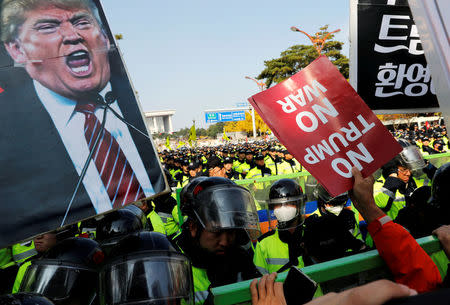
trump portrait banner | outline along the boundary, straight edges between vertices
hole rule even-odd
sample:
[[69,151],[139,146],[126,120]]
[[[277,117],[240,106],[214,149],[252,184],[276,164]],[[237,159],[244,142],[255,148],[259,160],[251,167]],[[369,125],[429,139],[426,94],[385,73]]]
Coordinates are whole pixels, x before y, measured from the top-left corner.
[[321,56],[301,71],[279,84],[253,96],[248,99],[277,137],[303,166],[323,185],[332,196],[338,195],[352,188],[352,176],[351,169],[355,166],[362,171],[363,176],[367,177],[396,155],[401,152],[402,148],[326,56]]
[[0,53],[0,150],[0,213],[2,217],[0,224],[0,248],[119,208],[142,199],[154,197],[169,190],[160,162],[124,64],[100,4],[99,0],[0,0],[0,32],[1,36]]

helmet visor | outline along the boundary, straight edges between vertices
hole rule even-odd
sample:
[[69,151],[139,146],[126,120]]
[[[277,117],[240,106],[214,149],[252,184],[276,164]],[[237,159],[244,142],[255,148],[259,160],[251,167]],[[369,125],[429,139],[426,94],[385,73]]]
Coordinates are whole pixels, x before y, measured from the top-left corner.
[[409,146],[404,148],[402,152],[401,151],[400,156],[405,163],[408,168],[412,171],[414,171],[419,170],[425,167],[425,162],[419,150],[414,146]]
[[41,261],[33,262],[27,269],[19,290],[21,292],[34,292],[45,296],[55,302],[66,300],[70,298],[82,298],[86,301],[81,304],[89,304],[92,300],[96,290],[97,280],[97,272],[93,270],[77,266],[49,264],[43,260]]
[[105,305],[126,304],[164,304],[171,305],[180,304],[193,305],[193,285],[190,262],[183,254],[157,255],[150,256],[145,254],[137,256],[133,256],[114,261],[106,265],[100,273],[101,292],[100,295],[102,299],[101,303]]
[[195,212],[197,216],[204,228],[210,231],[217,231],[227,229],[244,229],[249,233],[251,240],[260,235],[260,230],[256,206],[253,197],[249,191],[241,187],[233,185],[221,185],[217,187],[210,187],[199,194],[196,199],[196,207]]
[[302,195],[290,197],[280,198],[269,199],[268,201],[268,205],[269,209],[273,210],[277,205],[285,204],[296,205],[300,207],[305,205],[306,197],[306,195],[302,194]]
[[348,193],[346,192],[334,197],[333,197],[330,196],[322,198],[319,194],[319,197],[322,201],[324,204],[334,206],[344,206],[347,202],[349,198]]

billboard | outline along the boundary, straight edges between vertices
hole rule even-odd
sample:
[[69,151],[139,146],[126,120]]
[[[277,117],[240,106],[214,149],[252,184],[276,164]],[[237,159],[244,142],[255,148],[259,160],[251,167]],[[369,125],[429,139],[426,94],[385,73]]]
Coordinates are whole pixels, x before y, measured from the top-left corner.
[[352,85],[370,108],[378,113],[432,112],[439,111],[439,105],[432,80],[430,68],[425,58],[419,33],[413,19],[407,0],[351,0],[351,27],[350,80]]
[[240,121],[245,120],[245,111],[241,110],[243,111],[233,111],[213,112],[205,112],[205,119],[206,123],[228,122],[231,121]]
[[2,201],[0,212],[3,217],[0,226],[0,248],[21,240],[121,207],[136,200],[154,196],[168,189],[154,145],[144,122],[143,115],[101,6],[98,0],[62,1],[56,6],[54,1],[21,1],[1,0],[1,22],[0,71],[0,102],[2,106],[0,113],[0,197]]

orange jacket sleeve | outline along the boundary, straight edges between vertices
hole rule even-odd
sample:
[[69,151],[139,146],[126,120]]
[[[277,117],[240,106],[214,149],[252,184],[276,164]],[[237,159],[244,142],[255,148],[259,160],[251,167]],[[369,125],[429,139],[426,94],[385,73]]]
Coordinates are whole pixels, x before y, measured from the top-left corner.
[[442,280],[439,271],[437,267],[429,256],[420,246],[412,236],[401,225],[394,223],[388,216],[382,216],[368,225],[368,230],[372,237],[379,253],[386,263],[393,274],[396,282],[406,285],[420,293],[430,291],[438,287]]

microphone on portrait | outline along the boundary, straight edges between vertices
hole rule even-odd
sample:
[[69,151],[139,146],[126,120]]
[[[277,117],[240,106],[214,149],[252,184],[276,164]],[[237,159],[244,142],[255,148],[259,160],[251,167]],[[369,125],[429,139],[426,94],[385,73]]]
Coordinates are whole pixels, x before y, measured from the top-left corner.
[[128,126],[135,130],[142,135],[150,140],[151,140],[150,136],[133,125],[127,121],[115,110],[109,105],[113,104],[117,99],[116,96],[113,91],[109,91],[105,94],[105,98],[98,94],[96,99],[99,105],[103,105],[106,109],[110,110],[114,115],[116,117]]

